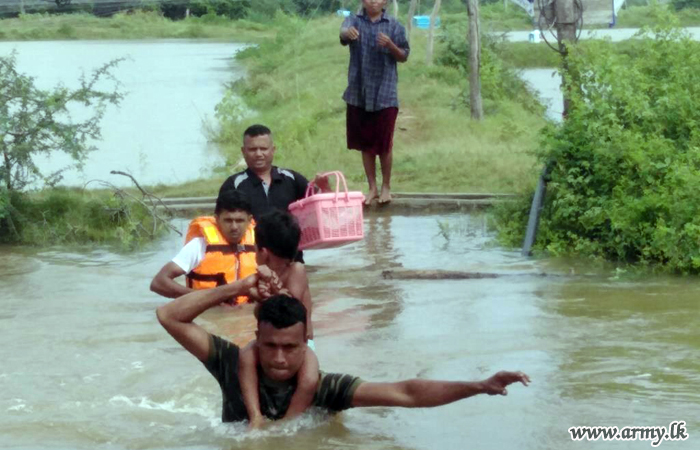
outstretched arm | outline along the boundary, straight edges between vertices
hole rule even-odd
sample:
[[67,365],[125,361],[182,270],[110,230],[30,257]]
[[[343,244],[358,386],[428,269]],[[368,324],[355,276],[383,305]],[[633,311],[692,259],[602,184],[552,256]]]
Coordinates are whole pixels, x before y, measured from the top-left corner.
[[157,316],[160,323],[173,338],[195,357],[204,362],[208,358],[210,350],[210,344],[208,332],[192,321],[208,309],[219,304],[228,299],[240,295],[245,295],[257,282],[257,275],[252,275],[246,278],[226,285],[211,289],[193,291],[157,308]]
[[510,372],[502,371],[485,380],[478,382],[455,382],[415,379],[392,383],[372,383],[366,382],[359,385],[355,391],[351,405],[355,407],[386,406],[411,407],[430,407],[439,406],[455,402],[478,394],[501,395],[507,395],[506,387],[513,383],[519,382],[526,386],[530,381],[529,377],[521,372]]

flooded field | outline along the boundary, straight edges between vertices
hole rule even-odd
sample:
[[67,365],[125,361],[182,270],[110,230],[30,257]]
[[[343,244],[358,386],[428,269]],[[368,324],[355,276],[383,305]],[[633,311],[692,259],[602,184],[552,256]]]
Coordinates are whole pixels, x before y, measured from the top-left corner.
[[[650,449],[649,442],[572,442],[566,429],[576,425],[661,426],[678,419],[687,421],[689,440],[661,443],[661,449],[697,449],[700,395],[700,285],[695,278],[632,278],[577,261],[535,261],[495,246],[482,217],[451,214],[434,216],[377,215],[366,218],[366,240],[340,249],[306,252],[314,303],[317,353],[323,370],[350,373],[368,380],[389,381],[412,377],[479,380],[501,369],[523,370],[534,380],[530,387],[512,386],[507,397],[477,397],[439,408],[420,410],[379,408],[350,410],[332,418],[313,412],[294,422],[249,434],[241,424],[220,424],[220,389],[201,364],[179,347],[156,322],[154,309],[165,301],[147,290],[152,275],[179,250],[183,238],[173,235],[140,252],[124,255],[106,249],[84,252],[63,248],[31,249],[1,248],[0,285],[3,307],[0,316],[0,447],[18,449],[339,449],[564,449],[584,448]],[[250,336],[253,326],[250,309],[210,309],[201,320],[209,330],[243,340]],[[439,269],[499,273],[496,279],[410,281],[384,280],[382,270]]]

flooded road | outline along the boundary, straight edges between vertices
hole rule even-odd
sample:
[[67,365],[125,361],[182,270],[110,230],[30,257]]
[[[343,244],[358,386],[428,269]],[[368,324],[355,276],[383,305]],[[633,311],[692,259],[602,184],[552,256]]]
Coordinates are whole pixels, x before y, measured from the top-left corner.
[[[575,261],[533,261],[494,246],[482,217],[452,214],[440,216],[375,216],[366,218],[366,240],[340,249],[306,252],[313,296],[317,352],[323,370],[355,374],[367,380],[390,381],[406,378],[481,379],[500,369],[524,370],[533,378],[531,387],[512,386],[507,397],[477,397],[439,408],[419,410],[380,408],[350,410],[330,419],[319,412],[262,432],[246,433],[242,424],[220,424],[220,389],[201,364],[179,347],[157,324],[154,309],[165,301],[147,290],[152,275],[179,250],[182,239],[175,234],[138,253],[123,255],[104,250],[82,252],[63,249],[0,249],[0,289],[3,307],[0,316],[0,447],[24,449],[322,449],[566,449],[585,448],[650,449],[649,441],[572,443],[566,429],[575,425],[666,426],[673,420],[686,420],[690,439],[683,442],[663,442],[660,448],[697,449],[700,396],[700,285],[695,278],[648,277],[636,280]],[[433,281],[383,280],[380,272],[404,268],[496,272],[504,275],[496,279]],[[201,321],[211,331],[245,339],[253,329],[250,309],[210,309]]]
[[[233,65],[233,56],[245,46],[241,44],[178,40],[151,40],[147,41],[82,41],[0,42],[0,55],[5,56],[16,49],[19,71],[34,77],[39,88],[50,89],[60,83],[76,89],[81,73],[89,75],[92,71],[114,59],[125,58],[113,72],[126,95],[119,108],[109,106],[101,123],[103,140],[94,142],[98,149],[88,157],[83,173],[73,170],[65,172],[64,185],[81,185],[91,179],[102,179],[121,186],[131,184],[127,178],[109,175],[111,170],[129,171],[142,184],[176,184],[209,176],[212,168],[222,164],[223,160],[215,147],[207,142],[204,123],[213,123],[215,107],[223,97],[225,84],[241,76],[242,72]],[[39,167],[47,174],[72,164],[71,159],[62,154],[38,160]]]

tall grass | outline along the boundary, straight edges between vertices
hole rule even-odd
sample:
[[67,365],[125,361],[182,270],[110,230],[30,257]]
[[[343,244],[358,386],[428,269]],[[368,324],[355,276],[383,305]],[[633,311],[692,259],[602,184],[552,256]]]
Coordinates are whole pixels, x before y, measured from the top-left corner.
[[[533,30],[533,21],[522,8],[512,3],[508,4],[507,8],[500,2],[485,4],[480,5],[480,11],[479,18],[482,31],[486,32],[501,31],[524,30]],[[466,5],[457,12],[451,12],[449,13],[444,11],[440,14],[442,22],[447,24],[458,23],[466,23],[468,19]]]
[[668,4],[659,4],[654,2],[645,6],[634,6],[625,8],[620,10],[617,19],[617,27],[640,28],[646,26],[656,26],[659,22],[659,11],[669,12],[678,19],[679,25],[683,27],[696,26],[700,25],[700,9],[688,8],[678,11],[673,10],[672,6]]

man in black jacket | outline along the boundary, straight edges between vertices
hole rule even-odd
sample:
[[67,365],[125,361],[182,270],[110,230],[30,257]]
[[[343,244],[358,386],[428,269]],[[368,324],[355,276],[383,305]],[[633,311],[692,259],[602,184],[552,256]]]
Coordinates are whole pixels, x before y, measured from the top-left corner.
[[[273,161],[275,150],[271,129],[263,125],[253,125],[245,129],[241,151],[248,169],[231,176],[221,185],[220,192],[230,189],[240,190],[246,194],[252,205],[252,212],[255,219],[259,219],[261,215],[275,208],[287,211],[290,204],[304,197],[308,184],[307,179],[296,171],[273,166]],[[327,177],[317,176],[314,180],[315,185],[324,192],[329,190]]]

